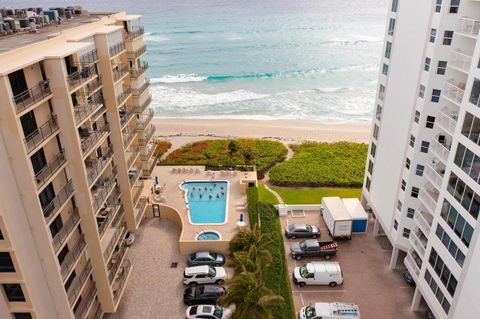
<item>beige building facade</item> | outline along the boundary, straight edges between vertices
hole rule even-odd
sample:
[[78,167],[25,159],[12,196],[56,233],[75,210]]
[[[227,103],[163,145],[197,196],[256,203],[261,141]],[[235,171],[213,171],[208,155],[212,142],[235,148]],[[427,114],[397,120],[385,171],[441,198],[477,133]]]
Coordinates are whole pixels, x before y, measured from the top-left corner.
[[132,270],[124,240],[127,232],[136,232],[147,207],[147,198],[142,195],[145,185],[156,163],[152,139],[156,128],[150,123],[154,113],[148,107],[151,100],[148,79],[144,76],[148,66],[142,59],[146,49],[143,38],[144,31],[139,17],[123,13],[107,14],[93,14],[83,13],[70,20],[40,29],[36,33],[24,32],[0,38],[0,162],[2,167],[0,178],[0,318],[73,319],[95,319],[116,311]]

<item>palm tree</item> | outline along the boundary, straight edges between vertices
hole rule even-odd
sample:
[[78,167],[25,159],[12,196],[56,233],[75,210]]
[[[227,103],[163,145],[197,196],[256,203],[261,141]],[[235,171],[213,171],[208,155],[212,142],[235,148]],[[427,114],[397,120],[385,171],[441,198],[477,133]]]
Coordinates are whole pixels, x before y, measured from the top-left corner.
[[230,165],[232,168],[233,164],[233,159],[232,161],[233,156],[237,153],[238,149],[237,141],[233,140],[231,141],[230,141],[227,148],[228,148],[228,153],[230,160]]
[[253,230],[249,229],[246,229],[238,232],[235,236],[230,242],[229,249],[232,254],[239,251],[248,252],[251,246],[255,246],[259,250],[263,250],[266,246],[272,242],[271,234],[264,233],[259,229],[258,225],[255,225]]
[[226,294],[220,302],[224,306],[229,306],[235,303],[235,311],[233,314],[232,319],[272,319],[273,317],[270,311],[271,307],[283,304],[285,302],[283,297],[275,294],[272,290],[266,287],[261,277],[261,271],[255,272],[243,272],[234,277],[229,283],[229,288]]
[[253,159],[253,153],[251,149],[249,148],[247,148],[242,150],[242,156],[244,160],[245,166],[246,167]]
[[255,245],[251,245],[248,251],[241,251],[233,253],[233,258],[229,259],[229,264],[235,268],[235,273],[250,272],[254,273],[260,271],[264,267],[270,265],[272,261],[272,257],[271,253],[267,250],[263,249],[258,249]]

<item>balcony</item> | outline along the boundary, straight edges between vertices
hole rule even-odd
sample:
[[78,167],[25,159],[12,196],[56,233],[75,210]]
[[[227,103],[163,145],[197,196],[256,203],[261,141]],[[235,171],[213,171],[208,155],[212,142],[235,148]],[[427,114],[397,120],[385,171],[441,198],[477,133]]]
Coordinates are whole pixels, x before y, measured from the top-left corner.
[[130,88],[124,87],[122,93],[119,94],[116,98],[117,102],[117,106],[119,106],[123,104],[132,93],[132,91]]
[[53,176],[58,172],[63,165],[67,162],[65,158],[63,150],[61,150],[51,159],[47,163],[40,171],[35,174],[35,178],[37,186],[37,189],[39,189]]
[[119,54],[123,51],[125,50],[125,45],[123,42],[119,42],[119,43],[114,44],[109,47],[109,52],[110,58],[111,58]]
[[92,267],[90,261],[87,261],[86,265],[85,266],[79,275],[74,278],[67,291],[67,295],[69,300],[70,305],[72,306],[78,298],[79,295],[92,270]]
[[66,78],[69,89],[71,91],[74,89],[87,82],[94,77],[97,76],[97,72],[95,67],[95,63],[86,66],[80,65],[74,66],[73,68],[75,71],[67,76]]
[[117,281],[114,285],[116,284],[117,288],[113,290],[113,294],[114,304],[118,304],[119,301],[125,286],[127,279],[128,278],[132,268],[130,261],[126,259],[123,264],[119,273],[119,277]]
[[134,30],[126,33],[125,36],[125,41],[129,42],[134,40],[138,38],[143,35],[145,31],[144,32],[144,27],[139,27]]
[[109,195],[116,184],[116,180],[115,180],[117,172],[114,166],[111,173],[108,177],[103,180],[98,179],[93,186],[91,191],[92,199],[92,203],[95,214],[106,200]]
[[446,98],[459,106],[461,106],[463,100],[464,94],[465,83],[461,82],[457,83],[455,83],[453,79],[451,79],[445,83],[444,96]]
[[451,143],[448,143],[445,139],[442,143],[438,141],[438,137],[431,141],[431,149],[434,155],[446,164],[449,156],[451,145]]
[[134,162],[137,157],[139,153],[139,147],[137,146],[138,147],[134,147],[130,152],[126,152],[127,158],[127,169],[131,169],[130,168]]
[[90,186],[98,177],[113,157],[113,148],[110,144],[110,146],[106,148],[101,150],[103,156],[93,159],[87,159],[85,162],[87,172],[87,176],[88,180]]
[[134,103],[134,112],[137,113],[143,113],[143,112],[150,104],[152,100],[152,95],[148,95],[150,96],[142,103],[141,104],[137,102],[138,103]]
[[144,152],[141,155],[141,160],[145,162],[149,161],[152,156],[155,152],[156,146],[154,145],[150,145],[150,147],[146,148]]
[[142,163],[143,164],[143,168],[142,173],[144,177],[150,177],[157,163],[157,158],[155,157],[150,160],[150,161]]
[[95,312],[92,318],[93,319],[101,319],[103,316],[103,312],[100,304],[98,304]]
[[101,93],[102,92],[98,92],[90,98],[84,97],[86,96],[80,98],[81,102],[78,105],[74,106],[74,115],[76,124],[78,125],[91,115],[93,113],[103,106],[103,97]]
[[102,80],[100,75],[98,75],[95,79],[89,82],[86,86],[86,90],[87,94],[89,97],[96,93],[102,85]]
[[65,281],[74,267],[80,256],[84,250],[86,246],[86,245],[83,234],[81,236],[73,248],[70,249],[68,253],[65,257],[60,266],[62,278]]
[[149,67],[148,63],[147,62],[143,62],[140,67],[132,68],[130,70],[130,76],[133,78],[137,78],[144,74]]
[[103,125],[96,130],[91,132],[86,130],[82,130],[80,131],[81,143],[82,152],[84,156],[88,154],[98,143],[102,139],[109,134],[109,125],[108,123],[104,123]]
[[457,49],[457,50],[452,51],[451,57],[448,66],[454,67],[455,68],[463,72],[467,73],[469,72],[472,60],[472,57],[466,54],[461,52]]
[[127,246],[123,245],[120,249],[115,251],[112,255],[112,257],[110,263],[112,266],[109,270],[108,279],[109,277],[109,282],[112,283],[113,279],[114,279],[116,274],[122,263],[124,257],[125,257],[127,250]]
[[432,188],[428,187],[428,183],[425,185],[420,189],[419,196],[420,199],[425,206],[430,212],[433,215],[435,211],[436,205],[438,201],[439,193],[438,191]]
[[451,136],[454,134],[458,118],[458,112],[454,112],[449,109],[445,107],[439,113],[437,117],[437,119],[435,123],[438,126]]
[[433,220],[433,216],[429,213],[422,210],[419,210],[414,216],[414,220],[422,231],[426,234],[430,234],[431,227]]
[[424,257],[425,255],[428,240],[420,230],[419,230],[412,232],[410,236],[410,241],[412,245],[416,250],[419,255],[419,256]]
[[82,298],[82,300],[77,308],[75,312],[75,319],[84,319],[90,307],[95,299],[97,291],[96,287],[95,282],[92,282],[91,286],[89,288],[87,296],[84,298]]
[[[404,263],[406,266],[409,272],[417,279],[420,273],[420,270],[422,263],[421,259],[415,251],[408,251],[408,252],[405,259],[404,258]],[[417,260],[420,259],[419,261],[420,263],[420,267],[418,264],[416,260]],[[413,254],[415,254],[415,257],[413,257]]]
[[52,98],[52,93],[49,84],[49,80],[43,80],[36,85],[29,89],[28,89],[21,93],[14,96],[13,101],[16,106],[16,112],[19,113],[36,104],[43,101],[48,98]]
[[153,109],[149,109],[147,114],[143,114],[141,115],[139,119],[137,119],[136,128],[137,131],[142,131],[146,129],[153,118],[154,116],[154,111]]
[[97,222],[98,230],[100,238],[102,238],[111,221],[115,219],[117,215],[123,213],[123,209],[122,205],[117,203],[118,204],[107,204],[107,207],[101,210],[98,215],[97,218]]
[[140,87],[134,88],[132,89],[132,93],[134,97],[138,97],[142,95],[150,86],[150,81],[149,79],[145,79],[145,81]]
[[140,175],[141,170],[138,168],[134,167],[128,171],[128,175],[130,184],[131,189],[132,188],[138,179]]
[[145,211],[145,209],[147,205],[147,201],[146,197],[141,197],[138,202],[135,208],[135,214],[136,224],[138,225]]
[[72,195],[74,191],[72,180],[69,180],[65,186],[62,189],[56,196],[54,199],[47,204],[43,206],[42,205],[43,213],[43,214],[47,223],[48,224],[51,219],[55,216],[58,211]]
[[123,232],[126,231],[125,223],[123,221],[123,223],[115,228],[112,228],[111,231],[112,231],[110,239],[106,248],[104,252],[103,251],[103,255],[105,262],[107,262],[115,247],[119,238],[126,234]]
[[142,146],[147,146],[154,134],[156,130],[156,128],[154,125],[150,125],[150,127],[145,129],[145,130],[143,133],[144,137],[143,138],[139,138],[139,145]]
[[123,110],[121,110],[120,112],[119,110],[120,120],[122,130],[128,122],[133,118],[134,114],[134,113]]
[[141,181],[141,182],[134,186],[133,191],[132,189],[133,198],[132,196],[133,201],[133,205],[137,206],[136,205],[143,191],[144,187],[144,181]]
[[142,55],[146,52],[146,47],[145,45],[140,48],[136,50],[131,51],[127,51],[127,58],[130,60],[134,60],[141,56]]
[[79,59],[80,63],[85,64],[89,64],[98,61],[98,53],[96,48],[80,56],[79,55]]
[[456,33],[466,36],[470,37],[475,38],[478,36],[480,29],[480,21],[471,18],[465,17],[461,17],[459,21],[457,28]]
[[425,171],[424,173],[428,181],[438,189],[436,190],[440,190],[445,172],[445,166],[440,163],[428,163],[425,167]]
[[136,135],[136,132],[134,131],[132,132],[130,132],[122,133],[124,145],[125,148],[129,148],[128,147],[131,143]]
[[80,219],[80,217],[77,209],[74,209],[71,213],[71,214],[67,221],[65,222],[60,230],[55,236],[52,241],[53,245],[55,251],[58,252],[59,248],[63,245],[68,237],[72,231],[74,229],[78,226]]
[[113,74],[114,82],[116,82],[122,78],[127,74],[129,73],[129,68],[127,64],[120,64],[112,66],[112,70]]
[[45,141],[59,131],[56,115],[52,115],[51,119],[46,122],[39,127],[24,138],[24,142],[26,146],[27,153],[30,153]]

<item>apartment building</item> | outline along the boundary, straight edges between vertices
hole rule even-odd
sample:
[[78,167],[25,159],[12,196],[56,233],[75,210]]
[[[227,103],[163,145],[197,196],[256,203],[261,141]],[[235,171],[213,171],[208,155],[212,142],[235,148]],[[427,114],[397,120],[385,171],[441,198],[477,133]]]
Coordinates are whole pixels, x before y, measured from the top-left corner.
[[375,219],[374,233],[386,235],[393,246],[390,268],[406,267],[417,283],[411,310],[430,309],[437,319],[480,318],[480,304],[474,300],[480,292],[480,276],[476,271],[480,266],[480,246],[478,216],[480,212],[480,102],[480,1],[476,0],[394,0],[389,2],[389,8],[372,129],[361,201],[373,212]]
[[155,163],[154,150],[151,140],[156,128],[150,122],[154,114],[148,107],[151,100],[148,80],[144,77],[148,66],[142,59],[146,49],[143,38],[144,31],[139,16],[122,13],[92,14],[82,11],[51,25],[45,26],[34,32],[22,31],[0,38],[0,184],[0,318],[35,319],[95,319],[116,311],[132,270],[124,240],[126,233],[136,231],[147,208],[146,183]]

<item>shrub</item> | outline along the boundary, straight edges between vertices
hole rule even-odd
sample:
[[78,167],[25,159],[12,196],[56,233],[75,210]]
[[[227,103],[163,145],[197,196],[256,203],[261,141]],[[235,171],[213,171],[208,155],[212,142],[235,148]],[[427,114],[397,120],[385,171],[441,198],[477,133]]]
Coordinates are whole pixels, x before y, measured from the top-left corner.
[[286,162],[280,164],[272,169],[269,174],[270,180],[272,184],[282,186],[331,186],[358,187],[362,185],[363,180],[365,163],[368,146],[364,144],[346,142],[328,143],[309,142],[298,145],[291,145],[295,152],[294,156]]
[[165,141],[161,140],[163,141],[156,141],[156,145],[155,156],[159,158],[160,157],[168,151],[172,145],[173,144],[169,141]]

